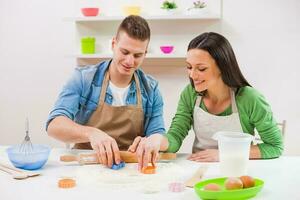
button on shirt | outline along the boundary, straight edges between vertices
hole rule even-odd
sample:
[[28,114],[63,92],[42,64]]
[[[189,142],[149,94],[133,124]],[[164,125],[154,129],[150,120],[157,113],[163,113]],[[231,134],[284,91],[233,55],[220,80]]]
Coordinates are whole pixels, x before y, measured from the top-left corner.
[[[104,78],[104,75],[109,66],[110,61],[105,61],[92,66],[80,67],[76,68],[72,76],[63,88],[52,110],[49,115],[46,125],[46,130],[51,120],[58,116],[65,116],[78,123],[84,125],[88,120],[97,107],[101,91],[102,82]],[[144,134],[148,136],[155,133],[165,133],[165,130],[163,118],[163,100],[158,87],[158,82],[150,76],[145,74],[141,69],[137,69],[136,72],[140,82],[144,117]],[[136,86],[133,80],[129,86],[129,88],[125,103],[127,105],[137,105],[136,90]],[[112,105],[114,98],[109,86],[106,91],[105,102]]]

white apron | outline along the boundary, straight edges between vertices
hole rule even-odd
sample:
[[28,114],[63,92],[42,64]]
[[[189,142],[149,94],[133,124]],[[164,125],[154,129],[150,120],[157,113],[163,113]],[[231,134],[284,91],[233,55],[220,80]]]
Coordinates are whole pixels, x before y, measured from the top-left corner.
[[202,96],[198,96],[195,104],[193,116],[194,121],[193,123],[193,127],[195,134],[195,139],[193,147],[193,153],[205,149],[217,149],[218,145],[216,140],[212,139],[212,137],[216,132],[221,131],[227,131],[242,132],[242,129],[239,117],[239,115],[235,99],[235,94],[233,90],[230,90],[231,96],[231,100],[232,114],[227,116],[217,116],[209,113],[203,110],[200,106]]

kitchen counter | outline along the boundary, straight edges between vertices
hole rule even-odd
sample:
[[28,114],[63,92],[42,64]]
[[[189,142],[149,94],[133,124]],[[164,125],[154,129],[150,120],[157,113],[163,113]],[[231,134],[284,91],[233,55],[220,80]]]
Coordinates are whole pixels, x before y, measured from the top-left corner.
[[[101,176],[94,180],[91,178],[87,181],[81,181],[77,172],[88,174],[88,171],[97,170],[101,172],[120,173],[117,171],[113,172],[109,169],[99,165],[80,166],[76,163],[64,163],[59,161],[59,156],[72,153],[78,153],[78,151],[58,148],[52,149],[48,162],[42,169],[38,170],[42,175],[22,180],[16,180],[4,172],[0,171],[0,197],[4,200],[21,200],[30,199],[47,200],[62,199],[83,200],[84,198],[93,199],[152,199],[156,199],[165,200],[170,199],[174,200],[179,199],[195,200],[199,199],[192,188],[186,188],[184,192],[174,193],[168,191],[167,185],[158,192],[149,194],[131,187],[125,182],[121,183],[115,188],[113,184],[111,187],[102,187],[94,181],[101,180]],[[299,187],[300,185],[300,175],[299,171],[300,163],[300,157],[292,157],[284,156],[277,159],[263,160],[249,160],[249,175],[264,180],[265,184],[262,190],[253,199],[273,200],[280,199],[300,199]],[[191,176],[195,172],[197,168],[204,164],[186,160],[187,155],[179,154],[177,159],[171,162],[174,165],[181,167],[184,171],[180,180],[185,180]],[[66,176],[74,178],[77,182],[77,186],[71,189],[64,189],[58,188],[57,183],[59,179]],[[219,163],[206,163],[204,163],[210,166],[203,179],[219,177]],[[5,151],[6,146],[0,146],[0,162],[10,164]],[[134,168],[136,164],[127,164],[128,167]],[[147,184],[147,178],[143,181]]]

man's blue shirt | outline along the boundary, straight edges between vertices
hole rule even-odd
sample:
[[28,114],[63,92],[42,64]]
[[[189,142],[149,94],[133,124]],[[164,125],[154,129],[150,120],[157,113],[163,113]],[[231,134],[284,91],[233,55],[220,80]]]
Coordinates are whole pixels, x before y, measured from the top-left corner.
[[[96,65],[76,68],[73,75],[63,88],[56,102],[52,111],[51,111],[46,124],[46,130],[51,120],[58,116],[65,116],[78,123],[83,125],[87,123],[91,115],[97,108],[105,73],[109,67],[110,61],[105,61]],[[145,74],[141,69],[136,70],[140,83],[144,116],[144,134],[148,136],[155,133],[165,133],[165,130],[163,118],[163,100],[158,87],[158,82],[150,76]],[[132,81],[129,90],[126,100],[126,105],[137,105],[137,94],[135,81]],[[113,96],[109,87],[107,87],[105,99],[105,102],[111,105],[113,101]]]

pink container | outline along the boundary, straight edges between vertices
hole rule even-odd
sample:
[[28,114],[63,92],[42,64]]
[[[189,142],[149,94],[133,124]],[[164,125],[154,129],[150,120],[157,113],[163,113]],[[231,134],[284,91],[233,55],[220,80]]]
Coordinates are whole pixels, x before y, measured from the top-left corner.
[[184,191],[185,187],[185,185],[181,182],[173,182],[169,184],[169,191],[172,192],[180,192]]
[[81,8],[81,11],[84,16],[97,16],[99,11],[99,8]]
[[172,52],[174,48],[174,46],[160,46],[161,51],[165,54],[168,54]]

